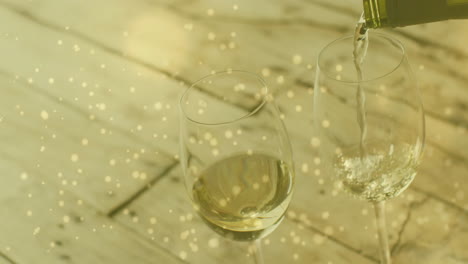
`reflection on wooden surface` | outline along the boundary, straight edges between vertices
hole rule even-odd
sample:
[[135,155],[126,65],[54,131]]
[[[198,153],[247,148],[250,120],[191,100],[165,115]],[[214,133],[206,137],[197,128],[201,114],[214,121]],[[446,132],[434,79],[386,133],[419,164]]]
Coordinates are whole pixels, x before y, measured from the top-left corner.
[[[253,262],[246,244],[230,242],[219,237],[201,223],[189,204],[178,163],[178,99],[186,86],[214,70],[233,68],[255,72],[263,76],[276,96],[292,141],[296,165],[297,187],[286,219],[278,229],[263,242],[267,263],[379,263],[372,208],[366,203],[334,191],[331,176],[324,173],[323,164],[317,154],[320,144],[312,129],[312,102],[315,61],[320,49],[332,40],[351,32],[360,12],[361,2],[318,0],[273,1],[159,0],[116,0],[88,1],[37,0],[27,1],[1,0],[0,5],[0,82],[2,94],[0,108],[2,188],[0,194],[0,263],[244,263]],[[468,240],[468,110],[468,38],[466,21],[450,21],[386,31],[405,43],[411,64],[418,79],[427,115],[427,142],[424,159],[416,179],[405,193],[388,204],[388,220],[394,263],[468,263],[466,244]],[[229,111],[229,106],[219,111]]]

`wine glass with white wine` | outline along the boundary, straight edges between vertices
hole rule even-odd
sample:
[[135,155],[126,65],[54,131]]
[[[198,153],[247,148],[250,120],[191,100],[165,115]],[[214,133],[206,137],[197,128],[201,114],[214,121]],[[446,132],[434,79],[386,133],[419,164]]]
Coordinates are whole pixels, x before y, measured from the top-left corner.
[[295,175],[290,144],[286,130],[279,116],[278,109],[264,81],[253,73],[230,70],[209,75],[194,83],[182,96],[180,102],[180,131],[181,163],[185,178],[186,187],[195,209],[206,224],[217,233],[226,238],[241,241],[250,241],[254,246],[255,259],[258,264],[263,264],[259,240],[272,232],[281,222],[291,199]]
[[416,169],[420,160],[425,138],[424,113],[419,93],[402,44],[391,37],[381,34],[369,34],[367,53],[361,57],[361,71],[357,71],[353,53],[354,36],[341,38],[333,42],[323,49],[319,56],[317,68],[314,97],[314,122],[321,144],[320,152],[327,170],[338,178],[338,186],[354,196],[372,202],[375,207],[382,263],[389,264],[391,260],[385,224],[384,202],[400,194],[410,185],[416,174]]

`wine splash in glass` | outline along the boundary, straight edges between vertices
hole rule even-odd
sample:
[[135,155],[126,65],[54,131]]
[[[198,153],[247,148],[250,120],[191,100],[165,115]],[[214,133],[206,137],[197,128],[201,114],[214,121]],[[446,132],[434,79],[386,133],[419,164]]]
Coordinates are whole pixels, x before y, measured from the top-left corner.
[[[415,177],[423,146],[425,134],[424,113],[418,90],[408,63],[403,45],[391,37],[379,33],[369,34],[358,24],[356,35],[339,39],[328,45],[319,55],[314,96],[314,121],[322,143],[321,155],[331,171],[339,180],[344,190],[356,197],[372,202],[376,212],[382,263],[389,264],[391,262],[385,225],[384,202],[398,195],[406,189]],[[326,119],[328,126],[320,126]]]

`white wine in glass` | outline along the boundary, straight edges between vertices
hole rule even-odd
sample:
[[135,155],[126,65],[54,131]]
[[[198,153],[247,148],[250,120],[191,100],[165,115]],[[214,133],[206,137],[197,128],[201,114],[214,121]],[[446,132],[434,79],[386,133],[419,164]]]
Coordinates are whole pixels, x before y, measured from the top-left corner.
[[292,172],[286,163],[279,159],[265,154],[240,154],[222,160],[207,168],[193,186],[193,195],[195,203],[199,206],[199,212],[209,226],[224,236],[237,240],[250,240],[264,236],[274,229],[281,219],[290,201],[292,182]]
[[[187,190],[197,212],[208,226],[223,237],[240,241],[258,241],[270,233],[279,225],[290,202],[293,190],[294,178],[294,170],[290,143],[284,126],[279,116],[277,107],[263,80],[255,74],[241,71],[228,71],[210,75],[196,82],[182,96],[180,104],[181,133],[180,137],[181,155],[181,162],[184,173]],[[258,264],[263,262],[259,249],[256,255]]]
[[413,181],[423,148],[425,136],[424,112],[418,90],[402,44],[391,37],[381,34],[374,33],[368,35],[368,44],[362,45],[368,52],[361,57],[361,61],[355,64],[353,52],[356,36],[344,37],[333,42],[323,49],[318,60],[314,97],[314,121],[321,143],[320,152],[325,165],[329,172],[337,177],[343,189],[354,196],[372,202],[376,211],[380,243],[382,263],[389,264],[391,261],[385,225],[384,208],[384,201],[393,198],[403,192]]

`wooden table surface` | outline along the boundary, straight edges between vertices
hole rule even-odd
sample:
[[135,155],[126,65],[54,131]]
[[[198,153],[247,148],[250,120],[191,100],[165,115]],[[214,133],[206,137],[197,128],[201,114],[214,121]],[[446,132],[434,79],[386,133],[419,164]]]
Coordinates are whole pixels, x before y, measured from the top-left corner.
[[[275,93],[292,141],[297,175],[296,191],[286,219],[276,231],[263,241],[266,263],[378,263],[378,246],[372,207],[367,203],[332,191],[330,175],[323,174],[317,151],[320,147],[312,129],[312,99],[317,53],[330,41],[351,33],[362,8],[361,0],[240,0],[230,1],[208,0],[0,0],[0,164],[2,180],[0,186],[0,264],[105,263],[119,264],[138,263],[176,264],[181,263],[254,263],[246,244],[225,240],[206,227],[192,209],[185,191],[178,161],[178,98],[187,85],[212,71],[230,68],[248,70],[262,75]],[[468,21],[449,21],[385,31],[401,40],[407,48],[409,59],[419,83],[426,111],[427,141],[424,158],[415,181],[402,195],[388,203],[387,218],[394,263],[468,264]]]

